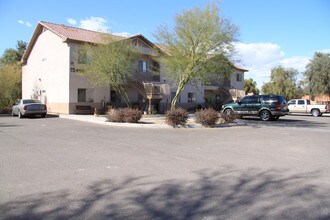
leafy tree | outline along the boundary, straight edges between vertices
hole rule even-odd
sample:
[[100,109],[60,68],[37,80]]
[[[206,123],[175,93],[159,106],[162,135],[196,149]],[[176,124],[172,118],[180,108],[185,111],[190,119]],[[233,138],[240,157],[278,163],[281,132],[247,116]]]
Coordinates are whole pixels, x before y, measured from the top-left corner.
[[104,41],[109,43],[94,45],[89,44],[85,45],[85,51],[86,55],[82,61],[84,60],[88,61],[83,66],[84,71],[80,72],[80,74],[88,79],[96,86],[104,86],[109,85],[113,87],[121,96],[128,107],[132,106],[131,105],[130,100],[125,87],[132,77],[132,76],[136,69],[135,64],[138,57],[138,53],[137,48],[133,45],[131,41],[127,40],[120,40],[109,37],[106,37]]
[[203,80],[207,79],[209,74],[215,74],[222,75],[230,72],[232,66],[229,61],[233,51],[232,43],[236,38],[239,29],[227,20],[220,17],[217,5],[213,2],[212,6],[208,3],[204,9],[194,8],[190,10],[184,11],[176,16],[176,21],[172,31],[168,26],[160,26],[156,31],[155,36],[160,43],[166,46],[166,55],[160,57],[160,61],[163,65],[166,73],[168,77],[176,82],[178,86],[175,96],[172,102],[171,108],[174,109],[180,94],[187,84],[197,80]]
[[260,92],[258,88],[257,87],[257,83],[251,78],[249,79],[245,79],[244,82],[244,89],[246,94],[251,93],[255,93],[253,94],[258,95]]
[[306,71],[304,72],[305,80],[308,82],[311,95],[318,95],[320,94],[325,95],[330,95],[330,54],[328,53],[324,53],[316,52],[313,58],[310,62],[306,67]]
[[297,84],[297,79],[298,71],[292,68],[286,69],[283,67],[279,66],[274,68],[271,71],[270,82],[267,83],[262,86],[262,93],[265,94],[273,94],[282,95],[287,99],[297,98],[303,95],[299,93],[300,90]]
[[27,45],[27,43],[23,41],[19,40],[20,41],[17,41],[16,49],[10,48],[5,50],[0,60],[2,65],[16,63],[20,61],[23,55]]
[[19,64],[13,63],[15,64],[7,64],[3,66],[0,67],[0,108],[11,106],[20,96],[21,80],[21,67]]
[[27,44],[26,42],[19,40],[17,42],[16,49],[10,48],[5,50],[0,60],[0,108],[5,107],[11,106],[21,95],[21,67],[18,62],[20,61],[26,48]]

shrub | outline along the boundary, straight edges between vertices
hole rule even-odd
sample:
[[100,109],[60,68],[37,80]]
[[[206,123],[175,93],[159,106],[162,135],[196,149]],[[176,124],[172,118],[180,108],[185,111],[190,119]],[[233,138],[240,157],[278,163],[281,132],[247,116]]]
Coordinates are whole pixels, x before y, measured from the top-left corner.
[[108,112],[107,117],[108,121],[110,122],[114,122],[125,123],[123,122],[132,123],[138,123],[142,116],[142,112],[136,109],[124,108],[120,108],[118,109],[112,109]]
[[124,121],[130,123],[138,123],[142,116],[142,111],[138,110],[139,109],[130,109],[126,108],[127,110],[126,115],[125,113]]
[[165,114],[166,122],[167,124],[173,127],[175,127],[179,125],[183,125],[183,126],[187,123],[188,115],[187,111],[181,108],[177,108],[172,110],[167,111],[166,116]]
[[220,118],[221,122],[224,123],[233,123],[235,120],[239,118],[239,116],[234,114],[227,114],[221,113]]
[[3,107],[5,108],[0,108],[0,114],[10,114],[12,111],[12,109],[8,107]]
[[218,114],[214,109],[210,108],[204,110],[200,110],[195,113],[196,119],[196,123],[202,124],[203,126],[208,127],[214,125],[215,125],[219,118]]

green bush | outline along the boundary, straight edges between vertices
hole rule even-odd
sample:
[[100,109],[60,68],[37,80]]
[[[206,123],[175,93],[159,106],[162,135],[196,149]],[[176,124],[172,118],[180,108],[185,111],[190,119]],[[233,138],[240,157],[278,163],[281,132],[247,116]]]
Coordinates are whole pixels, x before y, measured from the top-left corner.
[[219,118],[218,114],[214,109],[210,108],[204,110],[200,110],[195,113],[196,119],[196,123],[198,123],[206,127],[208,127],[214,125],[215,125]]
[[121,108],[117,109],[112,109],[108,112],[107,117],[107,118],[109,122],[130,123],[138,123],[142,116],[142,112],[136,109],[124,108]]
[[234,114],[227,114],[221,113],[220,118],[221,122],[224,123],[233,123],[235,120],[239,118],[239,116]]
[[178,108],[171,110],[167,111],[167,112],[165,116],[165,120],[167,124],[173,127],[180,126],[178,125],[183,125],[183,126],[187,123],[188,117],[188,112],[182,108]]

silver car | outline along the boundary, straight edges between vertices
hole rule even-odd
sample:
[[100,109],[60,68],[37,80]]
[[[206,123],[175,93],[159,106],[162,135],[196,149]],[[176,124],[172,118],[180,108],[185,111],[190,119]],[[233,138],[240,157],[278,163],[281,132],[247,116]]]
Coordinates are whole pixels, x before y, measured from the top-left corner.
[[12,107],[12,114],[13,116],[17,116],[20,118],[22,118],[26,116],[39,115],[44,118],[45,117],[47,113],[47,109],[46,105],[41,103],[39,100],[27,99],[23,99],[19,101]]

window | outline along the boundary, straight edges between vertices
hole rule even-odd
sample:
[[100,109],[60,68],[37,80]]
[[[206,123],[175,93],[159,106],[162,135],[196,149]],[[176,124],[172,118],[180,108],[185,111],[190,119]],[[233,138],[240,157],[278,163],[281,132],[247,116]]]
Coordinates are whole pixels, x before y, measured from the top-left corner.
[[257,96],[251,96],[250,101],[250,103],[259,103],[259,97]]
[[291,105],[295,105],[296,104],[296,100],[292,100],[287,104]]
[[87,64],[87,53],[85,49],[79,49],[78,52],[78,64]]
[[140,72],[146,73],[148,68],[148,62],[147,61],[139,60],[138,63],[138,68]]
[[250,99],[250,98],[251,97],[247,96],[245,97],[238,102],[242,103],[249,103]]
[[236,74],[236,81],[243,82],[243,74],[237,73]]
[[188,102],[196,102],[196,93],[188,93]]
[[296,104],[300,105],[304,105],[305,103],[305,101],[303,100],[298,100],[298,103]]
[[78,89],[78,102],[86,102],[86,89]]

